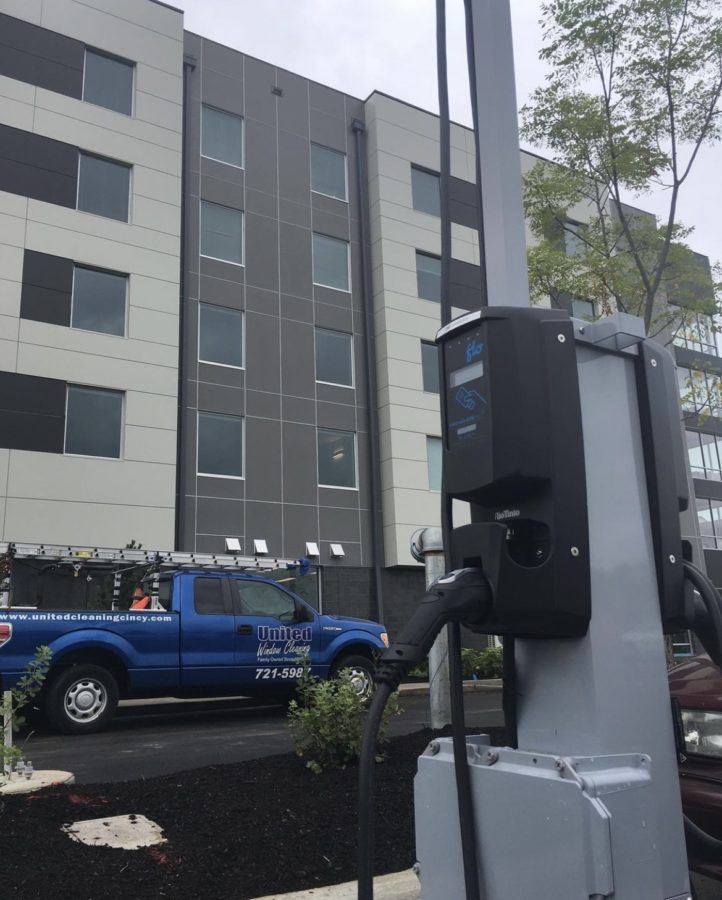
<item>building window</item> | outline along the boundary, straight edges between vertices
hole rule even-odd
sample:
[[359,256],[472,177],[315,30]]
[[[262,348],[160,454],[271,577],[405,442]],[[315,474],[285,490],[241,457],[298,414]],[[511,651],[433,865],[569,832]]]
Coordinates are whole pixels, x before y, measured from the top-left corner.
[[237,368],[243,368],[243,319],[241,311],[200,302],[199,307],[199,361],[219,365]]
[[571,302],[571,315],[577,318],[584,319],[588,321],[595,319],[595,306],[593,301],[578,299],[573,299]]
[[424,391],[438,394],[440,392],[439,377],[438,346],[431,342],[421,341],[421,353],[422,369],[423,389]]
[[315,284],[345,291],[349,291],[349,245],[347,241],[320,234],[313,233],[313,279]]
[[683,348],[712,355],[720,356],[712,318],[704,315],[696,315],[689,320],[681,324],[674,338],[674,344]]
[[343,201],[347,200],[346,154],[312,143],[311,148],[311,190]]
[[722,438],[715,435],[686,430],[685,434],[691,471],[693,476],[710,480],[722,480]]
[[337,385],[353,387],[353,343],[351,334],[315,328],[315,364],[317,381]]
[[417,292],[420,298],[440,303],[441,297],[441,261],[439,257],[416,250]]
[[357,484],[356,473],[355,446],[355,433],[319,428],[317,434],[318,464],[318,481],[320,486],[355,489]]
[[703,498],[696,498],[697,513],[703,547],[707,549],[722,549],[722,500]]
[[441,492],[442,470],[442,440],[438,437],[426,436],[428,479],[429,491]]
[[233,478],[243,478],[243,419],[240,417],[203,412],[198,410],[198,448],[197,471],[199,475],[204,475]]
[[201,152],[203,156],[241,168],[243,167],[243,119],[239,116],[219,110],[210,106],[202,105],[202,121]]
[[583,255],[585,248],[585,243],[581,235],[581,223],[569,221],[564,223],[563,230],[564,251],[567,256],[579,256]]
[[683,366],[677,366],[677,372],[678,384],[680,393],[681,405],[684,411],[717,417],[722,417],[722,386],[721,379],[719,374]]
[[415,210],[440,217],[440,198],[439,175],[411,165],[412,204]]
[[133,94],[134,63],[86,48],[83,85],[83,100],[129,116],[132,114]]
[[239,265],[243,265],[243,211],[205,201],[201,201],[201,255]]
[[79,159],[77,209],[105,217],[127,222],[129,211],[130,166],[114,161],[80,152]]
[[125,336],[128,276],[79,266],[75,266],[73,274],[71,322],[73,328],[119,336]]
[[120,458],[123,394],[117,391],[69,385],[67,390],[65,444],[65,453],[70,454],[95,457]]

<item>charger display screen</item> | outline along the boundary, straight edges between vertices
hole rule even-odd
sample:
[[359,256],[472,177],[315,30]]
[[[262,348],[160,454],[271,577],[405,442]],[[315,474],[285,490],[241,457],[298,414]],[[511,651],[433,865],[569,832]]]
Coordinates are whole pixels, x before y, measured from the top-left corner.
[[488,391],[485,374],[486,342],[480,328],[473,332],[452,340],[445,347],[446,391],[447,446],[483,438],[487,428],[482,424],[487,417]]

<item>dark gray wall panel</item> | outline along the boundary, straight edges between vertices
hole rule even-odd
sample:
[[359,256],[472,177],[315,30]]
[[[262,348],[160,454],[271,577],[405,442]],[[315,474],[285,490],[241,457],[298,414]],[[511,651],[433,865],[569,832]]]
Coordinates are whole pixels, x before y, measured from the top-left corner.
[[284,553],[293,556],[305,556],[305,545],[307,541],[318,542],[318,512],[315,506],[309,505],[294,505],[286,504],[284,508]]
[[274,419],[281,419],[281,398],[279,394],[252,390],[246,390],[246,413],[247,417],[258,417]]
[[63,453],[66,383],[58,380],[5,372],[0,372],[0,446],[10,449],[18,449],[44,452]]
[[213,385],[218,385],[230,388],[243,389],[245,381],[245,374],[243,370],[222,366],[205,363],[199,363],[198,370],[198,380]]
[[244,68],[245,86],[246,116],[275,127],[276,121],[276,97],[270,90],[276,83],[276,71],[275,67],[256,59],[245,57]]
[[0,410],[0,446],[10,449],[34,451],[39,452],[62,453],[64,437],[64,417],[57,417],[37,415],[21,412],[12,412]]
[[246,233],[246,283],[250,286],[278,291],[278,222],[274,219],[247,213],[245,225]]
[[222,278],[201,274],[199,282],[199,297],[201,301],[207,302],[238,309],[244,309],[244,286],[236,280],[232,281]]
[[82,95],[84,55],[84,45],[78,41],[13,17],[0,14],[0,74],[79,99]]
[[247,483],[246,498],[250,499],[270,501],[280,501],[282,496],[281,485],[281,424],[278,420],[246,418],[246,466],[245,471]]
[[[197,531],[206,534],[212,534],[228,536],[237,536],[243,534],[244,510],[244,504],[236,500],[209,498],[199,496],[197,503]],[[198,487],[202,490],[202,478]]]
[[345,109],[344,95],[338,91],[316,82],[309,82],[309,90],[310,104],[312,109],[319,110],[329,115],[343,118]]
[[315,400],[295,397],[284,396],[282,400],[282,414],[284,421],[296,422],[315,425],[316,423],[316,404]]
[[302,298],[281,294],[281,316],[285,319],[293,320],[302,322],[313,323],[314,319],[314,306],[312,301]]
[[353,324],[353,315],[351,310],[329,305],[321,302],[316,302],[316,311],[315,324],[320,327],[352,334]]
[[272,503],[253,501],[246,501],[246,524],[247,546],[246,551],[250,556],[253,552],[253,539],[266,539],[270,556],[283,555],[282,530],[282,505],[278,503]]
[[[235,79],[242,80],[243,72],[243,56],[236,50],[206,38],[202,38],[202,58],[204,73],[209,68]],[[189,46],[189,38],[197,37],[186,32],[186,50]]]
[[280,393],[280,346],[278,320],[273,317],[247,312],[245,319],[246,327],[247,384],[250,389]]
[[279,313],[279,296],[277,291],[260,288],[253,286],[248,286],[246,290],[246,309],[250,312],[255,312],[264,314],[270,316],[278,317]]
[[309,112],[308,83],[305,79],[280,69],[277,74],[277,85],[283,90],[283,95],[278,101],[278,126],[282,131],[291,132],[307,138],[309,131]]
[[339,509],[322,507],[319,512],[320,516],[320,539],[338,542],[360,542],[360,522],[358,509]]
[[343,113],[339,117],[326,114],[312,107],[310,117],[311,141],[345,153],[347,136],[347,127]]
[[251,188],[247,188],[245,194],[245,207],[247,213],[253,213],[275,219],[278,218],[278,199],[276,195],[267,193],[263,191],[258,191]]
[[478,230],[478,206],[476,185],[461,179],[451,176],[449,189],[450,217],[453,222]]
[[346,204],[339,201],[330,201],[337,204],[336,212],[332,213],[317,207],[328,205],[323,202],[319,204],[318,200],[323,201],[329,199],[313,194],[313,232],[322,234],[349,242],[349,222],[347,213]]
[[280,223],[280,287],[282,292],[296,296],[309,298],[313,296],[312,283],[311,232],[307,229]]
[[310,229],[312,224],[311,206],[303,203],[298,203],[281,198],[279,201],[278,214],[280,221]]
[[258,122],[249,122],[245,129],[245,153],[246,181],[247,187],[273,195],[277,195],[277,132],[272,126]]
[[336,403],[330,403],[319,401],[317,405],[318,427],[337,429],[344,431],[351,432],[356,432],[356,411],[354,406]]
[[356,393],[354,388],[337,386],[328,384],[317,383],[317,398],[319,402],[324,402],[332,404],[339,404],[349,406],[354,409],[356,405]]
[[315,505],[317,501],[317,465],[316,430],[314,426],[283,422],[282,428],[284,499],[285,503],[297,503],[307,505]]
[[72,208],[75,208],[77,188],[77,170],[78,152],[76,147],[42,136],[0,124],[0,190]]
[[25,249],[24,253],[23,278],[20,314],[21,318],[66,326],[70,326],[71,300],[73,277],[73,264],[72,260]]
[[200,87],[202,103],[207,103],[221,110],[240,115],[244,114],[243,99],[243,83],[237,79],[228,77],[212,69],[204,69]]
[[198,481],[199,487],[199,493],[202,497],[237,500],[244,500],[245,496],[245,482],[239,479],[219,478],[204,475],[200,477]]
[[234,416],[243,416],[245,412],[244,405],[244,392],[236,388],[214,384],[199,382],[198,387],[198,408],[204,411],[209,412]]
[[314,330],[310,325],[291,321],[282,321],[282,393],[298,397],[315,397]]
[[483,297],[480,267],[457,259],[451,259],[451,277],[452,305],[463,309],[474,310],[481,308],[483,304]]
[[279,197],[301,204],[310,205],[310,145],[306,138],[279,130],[278,137],[279,167]]
[[324,507],[343,508],[350,508],[357,509],[359,504],[358,492],[355,490],[350,490],[338,489],[330,487],[319,487],[319,504]]

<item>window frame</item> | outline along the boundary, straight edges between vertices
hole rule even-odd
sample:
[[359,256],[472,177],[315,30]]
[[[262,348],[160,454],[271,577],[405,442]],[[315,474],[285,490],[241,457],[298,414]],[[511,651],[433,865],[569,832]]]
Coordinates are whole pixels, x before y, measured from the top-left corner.
[[[415,257],[416,293],[417,298],[426,302],[432,302],[436,304],[441,304],[441,274],[439,271],[439,298],[437,299],[422,296],[419,289],[419,256],[435,260],[441,263],[441,257],[435,254],[415,248]],[[430,273],[424,273],[428,275]]]
[[[358,451],[357,432],[341,429],[316,426],[317,438],[316,448],[317,452],[317,487],[334,490],[359,491]],[[347,435],[351,435],[353,439],[354,465],[354,486],[333,485],[320,482],[319,459],[319,435],[321,431]]]
[[[311,192],[316,194],[322,196],[348,204],[349,202],[348,161],[348,154],[343,152],[311,140],[311,149],[309,157],[309,165]],[[342,198],[317,190],[313,188],[313,147],[317,147],[337,154],[343,157],[344,167],[344,197]]]
[[[443,485],[443,437],[432,435],[425,435],[426,441],[427,483],[429,492],[438,494],[441,493]],[[429,449],[429,441],[437,441],[441,455],[439,463],[439,488],[431,487],[431,473]]]
[[[246,351],[246,340],[245,311],[231,307],[227,307],[220,304],[214,304],[206,301],[198,300],[197,350],[197,359],[198,363],[231,369],[237,371],[245,371]],[[207,360],[201,357],[201,306],[206,306],[218,308],[231,311],[239,314],[241,319],[241,366]]]
[[[75,211],[100,218],[106,221],[120,222],[122,224],[132,224],[133,176],[133,164],[125,162],[121,160],[90,152],[78,148],[78,157],[76,173],[76,196]],[[126,168],[128,172],[127,219],[120,219],[95,212],[79,208],[79,201],[81,185],[81,164],[83,156],[96,159]]]
[[[199,225],[198,244],[199,258],[204,259],[210,259],[238,267],[245,268],[245,232],[246,222],[245,209],[240,209],[200,198],[199,199]],[[203,204],[205,203],[214,206],[234,211],[241,215],[241,262],[237,262],[214,256],[202,253],[202,245],[203,231],[202,226]]]
[[[325,233],[312,231],[312,281],[314,288],[316,286],[348,294],[352,293],[351,251],[351,242]],[[346,244],[347,266],[346,267],[348,288],[342,288],[316,281],[314,243],[313,238],[317,236],[341,243]]]
[[[89,103],[95,106],[130,118],[134,118],[136,114],[137,72],[137,62],[89,45],[84,45],[83,68],[83,75],[81,93],[81,101]],[[126,113],[98,103],[85,97],[87,67],[86,61],[88,52],[98,56],[113,60],[124,64],[130,67],[132,72],[131,85],[131,111]]]
[[[73,261],[73,271],[71,285],[71,296],[70,323],[69,327],[73,330],[88,334],[100,334],[106,337],[114,338],[127,339],[129,331],[129,311],[130,277],[129,273],[124,273],[102,268]],[[83,328],[73,325],[73,314],[75,303],[76,271],[79,268],[124,278],[125,282],[124,313],[124,330],[122,334],[116,334],[109,332],[102,332]]]
[[[355,370],[354,337],[352,333],[339,331],[335,329],[326,328],[321,326],[314,326],[314,368],[315,380],[317,384],[322,384],[354,390],[356,385]],[[317,377],[317,371],[318,355],[316,337],[319,331],[348,337],[349,341],[349,350],[351,377],[351,384],[346,384],[322,380]]]
[[[246,433],[245,416],[238,416],[227,413],[218,413],[206,410],[196,409],[196,477],[205,477],[218,478],[226,480],[245,481],[246,459]],[[241,423],[241,475],[231,475],[203,472],[199,471],[199,451],[200,419],[201,415],[206,415],[218,417],[238,419]]]
[[[110,461],[124,461],[124,448],[126,404],[126,392],[111,388],[100,387],[96,385],[74,382],[66,382],[66,388],[64,414],[63,456],[72,458],[91,459]],[[118,445],[118,456],[102,456],[70,452],[66,451],[69,418],[68,411],[70,391],[74,388],[104,392],[121,396]]]
[[[245,172],[245,117],[239,114],[221,108],[210,103],[205,103],[201,102],[200,144],[201,148],[200,157],[208,159],[231,167]],[[206,107],[220,113],[237,118],[241,123],[241,164],[234,163],[203,153],[203,115]]]
[[[440,396],[441,390],[441,383],[439,369],[439,346],[433,341],[420,339],[420,348],[422,375],[422,392],[437,396]],[[434,348],[436,354],[435,363],[436,361],[435,374],[437,382],[437,390],[432,390],[426,387],[426,382],[424,360],[424,347],[429,347]]]
[[[410,163],[411,174],[410,178],[411,196],[411,207],[414,211],[425,215],[429,215],[437,218],[441,218],[440,199],[440,172],[434,170],[414,163]],[[437,183],[439,187],[439,212],[430,212],[415,206],[414,201],[414,189],[413,172],[416,171],[437,178]]]

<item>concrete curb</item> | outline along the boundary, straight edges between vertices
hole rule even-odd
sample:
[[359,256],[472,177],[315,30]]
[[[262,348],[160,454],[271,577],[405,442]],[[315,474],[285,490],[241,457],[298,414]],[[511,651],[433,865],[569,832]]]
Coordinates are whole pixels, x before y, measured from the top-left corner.
[[14,795],[27,793],[47,787],[74,783],[74,776],[71,772],[56,770],[40,770],[34,772],[30,779],[24,777],[14,779],[0,786],[0,795]]
[[[378,877],[374,879],[374,892],[375,900],[420,900],[420,883],[413,870],[406,871]],[[256,900],[357,900],[357,881],[281,895],[277,894],[269,895]]]
[[[496,691],[502,688],[502,679],[485,679],[476,681],[470,680],[465,680],[463,686],[464,692],[491,691]],[[400,690],[402,694],[423,694],[429,692],[429,683],[409,683],[400,685]]]

